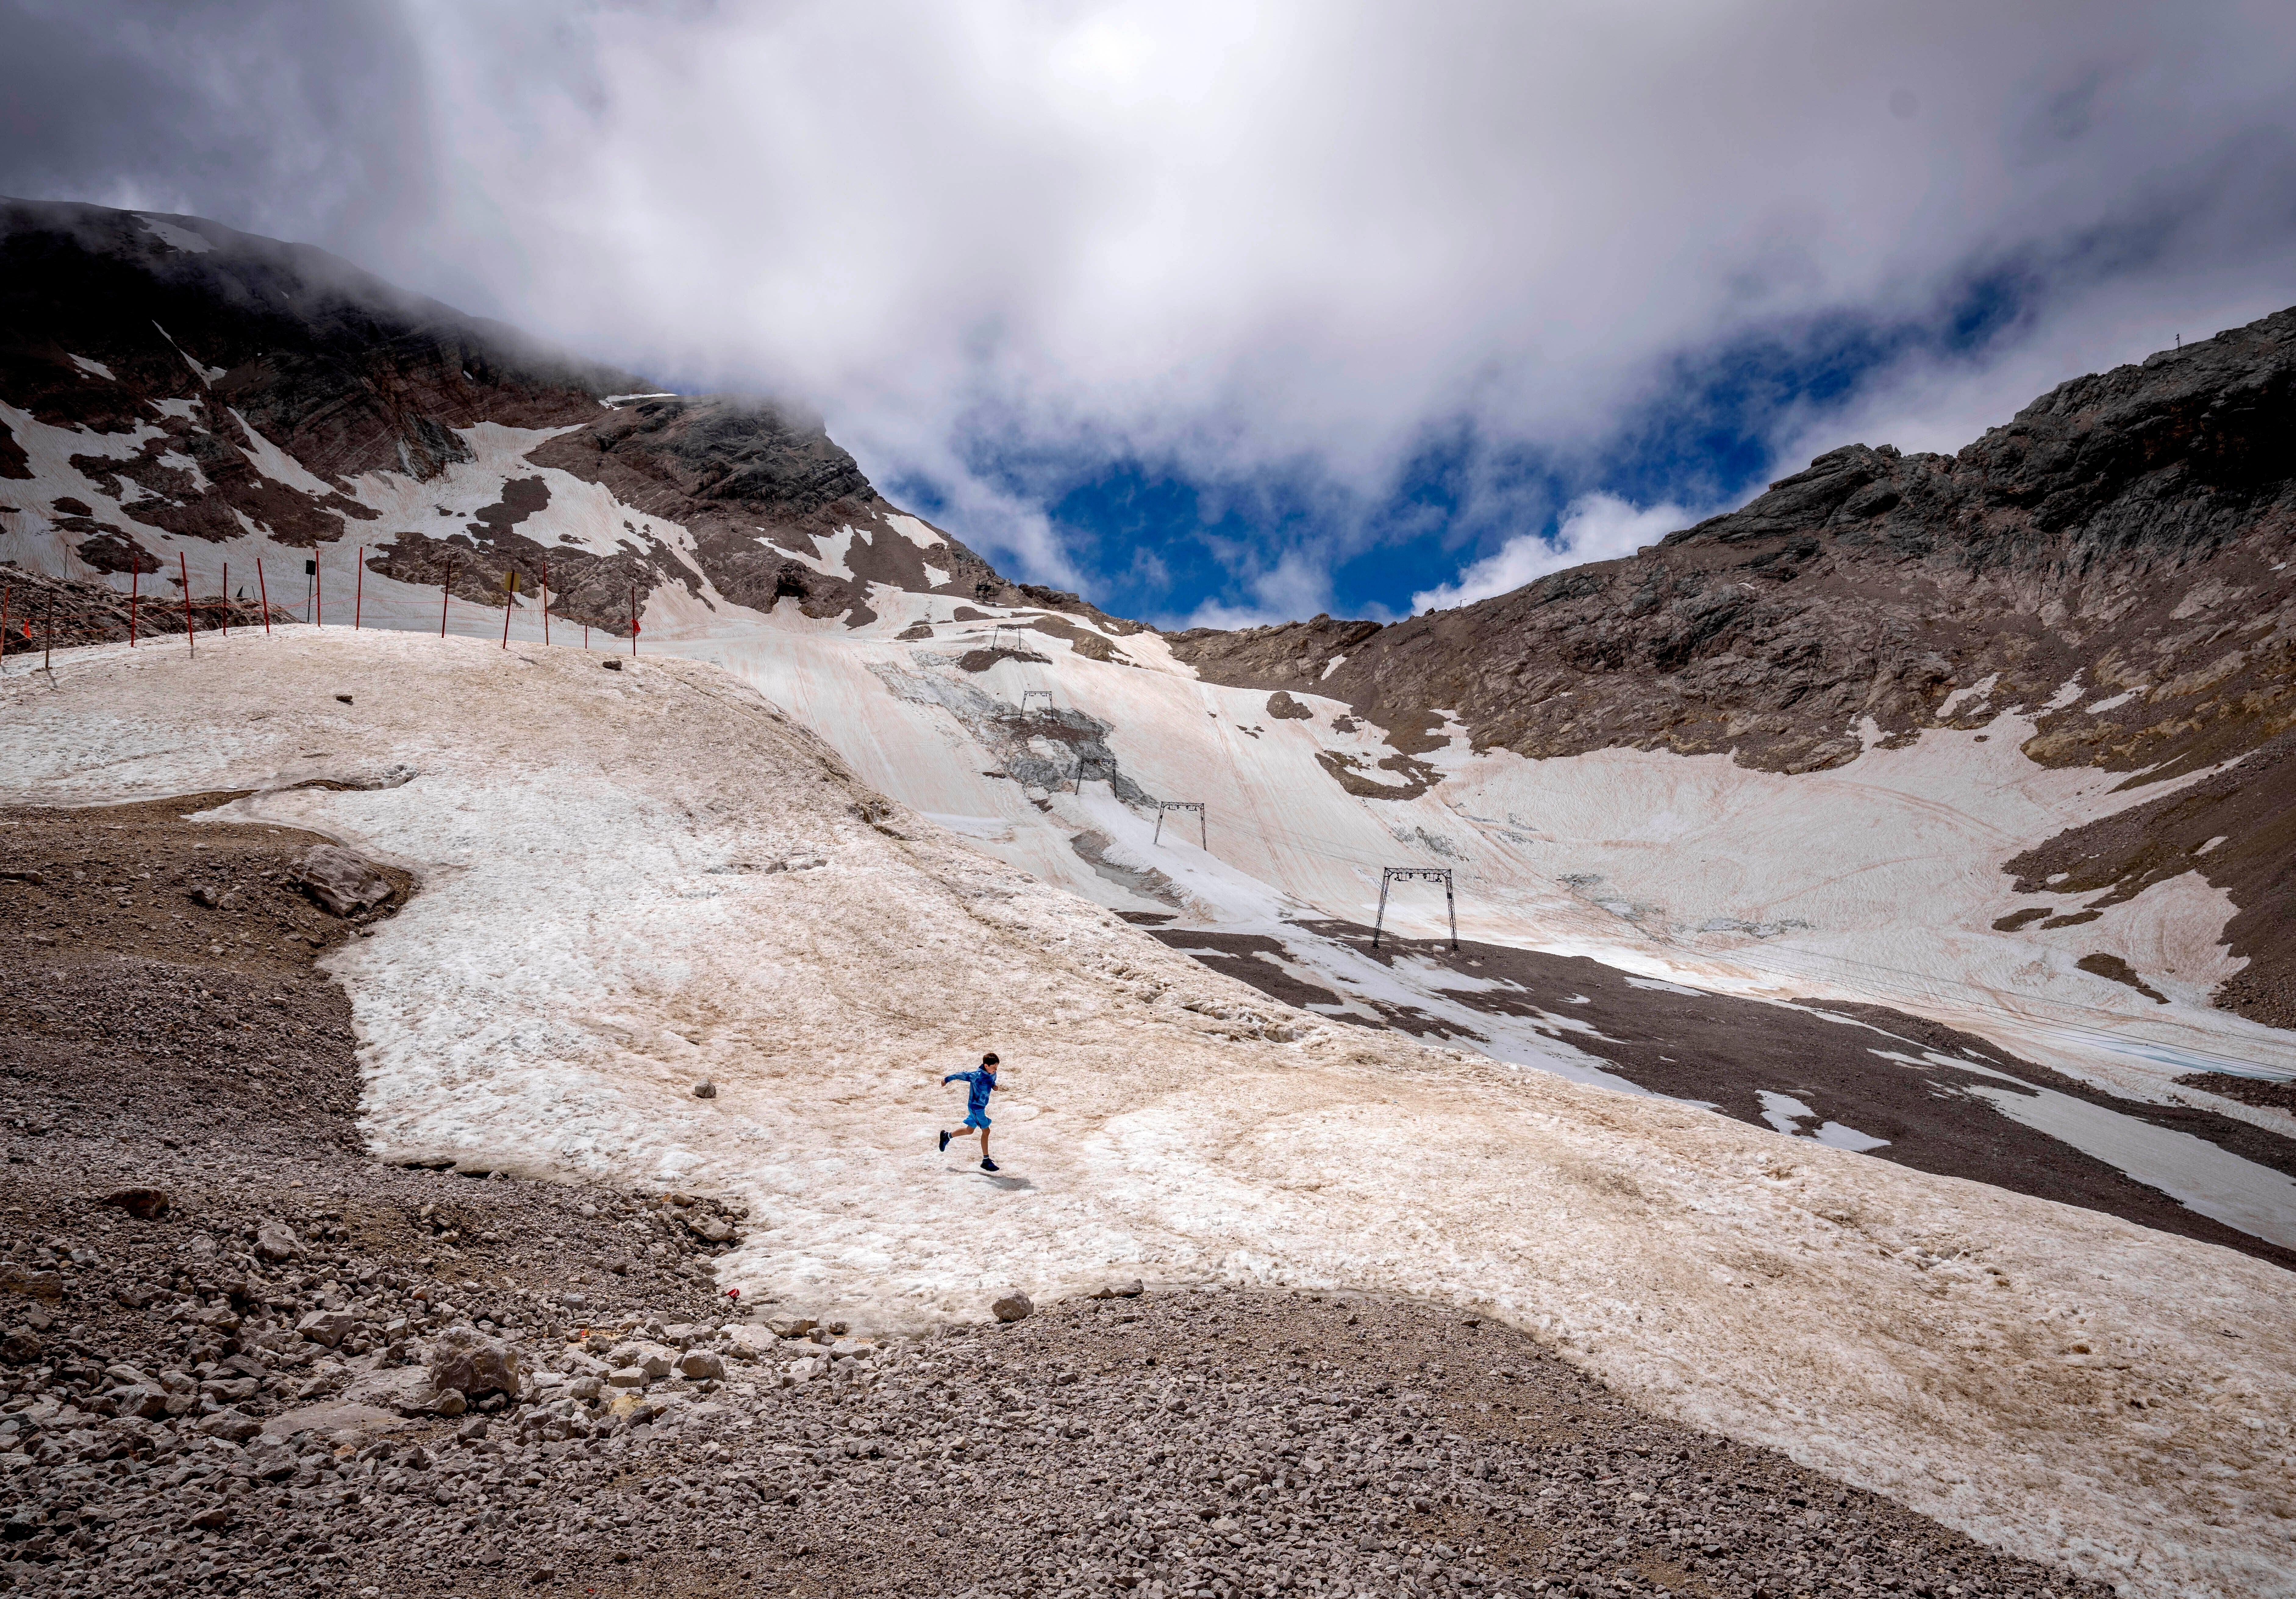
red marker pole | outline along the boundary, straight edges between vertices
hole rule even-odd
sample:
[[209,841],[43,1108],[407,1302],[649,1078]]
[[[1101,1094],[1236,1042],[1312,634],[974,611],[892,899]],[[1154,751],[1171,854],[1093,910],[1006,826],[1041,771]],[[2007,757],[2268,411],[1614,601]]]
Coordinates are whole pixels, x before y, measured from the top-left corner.
[[447,604],[448,594],[451,586],[452,567],[449,562],[446,567],[442,585],[441,619],[440,636],[443,640],[447,635]]
[[502,646],[506,651],[511,613],[514,605],[515,587],[515,574],[506,574],[505,582],[504,618],[503,633]]
[[222,634],[225,637],[228,637],[228,607],[230,601],[228,577],[228,564],[226,561],[222,566],[222,582],[219,604]]
[[549,644],[549,600],[546,562],[542,566],[540,574],[542,612],[542,620],[545,648]]
[[355,596],[355,630],[358,630],[363,625],[363,599],[364,545],[358,548],[358,567],[356,579]]
[[0,586],[0,669],[4,669],[4,654],[9,607],[12,595],[12,586]]
[[265,632],[267,636],[270,632],[267,599],[267,587],[265,583],[261,562],[259,558],[257,562],[258,579],[259,602],[262,608]]
[[183,553],[179,552],[179,573],[182,577],[184,594],[184,609],[187,644],[187,651],[195,653],[195,644],[191,599],[185,560]]
[[635,596],[635,589],[633,585],[630,591],[630,611],[632,628],[632,646],[631,654],[633,659],[636,659],[638,637],[640,627]]
[[323,566],[317,556],[317,547],[315,542],[313,562],[314,625],[324,627]]
[[[140,560],[142,552],[138,549],[135,563],[131,567],[130,649],[136,646],[137,634],[137,619],[140,584]],[[4,625],[0,625],[0,633],[4,633]]]

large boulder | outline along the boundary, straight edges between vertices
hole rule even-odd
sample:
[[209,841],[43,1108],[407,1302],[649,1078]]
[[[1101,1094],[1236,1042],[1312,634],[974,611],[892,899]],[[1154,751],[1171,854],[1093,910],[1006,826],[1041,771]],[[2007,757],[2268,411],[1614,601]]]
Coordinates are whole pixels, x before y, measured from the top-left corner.
[[370,861],[340,846],[324,844],[313,847],[304,857],[297,872],[297,881],[321,905],[340,917],[386,901],[394,891],[391,883]]
[[337,1347],[359,1324],[359,1318],[349,1311],[335,1310],[316,1310],[304,1315],[297,1323],[297,1332],[304,1338],[329,1348]]
[[679,1352],[662,1344],[644,1341],[631,1341],[616,1347],[606,1357],[611,1365],[617,1368],[640,1370],[647,1381],[658,1381],[669,1376],[676,1366]]
[[521,1383],[521,1356],[516,1346],[504,1341],[488,1338],[469,1325],[457,1325],[442,1332],[434,1342],[428,1365],[431,1382],[440,1390],[452,1390],[470,1398],[495,1391],[516,1395]]
[[292,1259],[301,1252],[299,1241],[291,1226],[276,1218],[266,1220],[258,1227],[255,1242],[256,1252],[266,1259],[276,1262]]
[[107,1397],[118,1415],[156,1421],[168,1414],[168,1393],[156,1384],[140,1382],[115,1389]]
[[196,1431],[201,1434],[223,1439],[234,1443],[241,1443],[260,1432],[263,1424],[259,1418],[248,1415],[234,1408],[224,1408],[201,1418],[196,1424]]
[[1031,1300],[1025,1292],[1016,1289],[993,1301],[990,1308],[996,1320],[1002,1323],[1015,1323],[1031,1315],[1035,1308]]

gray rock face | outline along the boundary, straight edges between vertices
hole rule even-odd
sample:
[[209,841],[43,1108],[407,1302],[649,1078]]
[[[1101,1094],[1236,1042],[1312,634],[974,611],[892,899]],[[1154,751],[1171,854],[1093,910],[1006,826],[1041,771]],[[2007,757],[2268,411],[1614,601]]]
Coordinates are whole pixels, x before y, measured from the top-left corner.
[[430,1376],[436,1388],[473,1397],[493,1392],[516,1394],[521,1385],[521,1364],[519,1349],[507,1341],[488,1338],[469,1326],[455,1326],[442,1332],[433,1344],[429,1361]]
[[313,846],[301,862],[297,879],[316,901],[338,916],[347,916],[386,901],[394,891],[390,881],[367,860],[348,850],[334,845]]

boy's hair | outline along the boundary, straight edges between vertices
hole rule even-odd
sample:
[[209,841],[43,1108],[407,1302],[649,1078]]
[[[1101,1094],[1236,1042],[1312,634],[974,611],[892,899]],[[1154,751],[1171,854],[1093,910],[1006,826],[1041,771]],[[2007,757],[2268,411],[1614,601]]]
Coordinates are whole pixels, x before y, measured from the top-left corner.
[[1000,1063],[999,1057],[995,1052],[983,1054],[981,1064],[985,1067],[992,1067]]

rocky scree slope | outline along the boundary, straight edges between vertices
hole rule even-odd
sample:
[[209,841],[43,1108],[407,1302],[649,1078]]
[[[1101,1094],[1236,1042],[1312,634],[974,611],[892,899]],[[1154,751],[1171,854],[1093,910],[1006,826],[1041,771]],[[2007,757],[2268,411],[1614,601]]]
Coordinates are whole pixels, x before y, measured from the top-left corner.
[[[370,570],[499,605],[504,571],[550,568],[554,613],[625,635],[632,608],[667,583],[699,594],[701,582],[656,529],[630,521],[614,554],[541,544],[519,530],[550,494],[542,477],[509,479],[498,501],[458,521],[442,507],[435,526],[390,526],[359,494],[363,474],[396,472],[422,482],[472,455],[466,431],[480,425],[558,431],[530,455],[691,531],[701,572],[727,598],[764,610],[791,596],[811,616],[868,621],[868,584],[1098,615],[1072,594],[1008,581],[954,538],[929,550],[905,537],[856,541],[849,579],[789,558],[843,525],[872,529],[896,513],[811,414],[756,397],[665,395],[649,380],[566,354],[508,327],[403,291],[322,250],[244,234],[203,218],[128,212],[88,205],[0,200],[0,405],[53,426],[144,436],[129,459],[79,455],[71,463],[120,505],[116,516],[75,495],[41,496],[20,444],[0,411],[0,533],[51,534],[96,572],[159,571],[158,535],[225,540],[258,529],[288,547],[367,546]],[[267,446],[275,446],[317,484],[262,470]]]
[[2122,889],[2196,869],[2239,905],[2233,948],[2256,964],[2219,1001],[2272,1025],[2290,1026],[2289,873],[2296,864],[2296,791],[2263,775],[2276,763],[2252,758],[2296,725],[2296,309],[2060,387],[1952,456],[1854,445],[1825,454],[1737,511],[1672,535],[1633,557],[1564,570],[1496,599],[1388,626],[1326,618],[1262,629],[1174,635],[1173,653],[1218,683],[1332,695],[1387,730],[1399,771],[1441,742],[1446,711],[1467,726],[1475,746],[1544,758],[1615,747],[1731,755],[1739,765],[1791,774],[1843,766],[1874,741],[1896,746],[1934,726],[1980,729],[2010,708],[2037,717],[2024,752],[2038,763],[2127,772],[2131,788],[2237,760],[2202,810],[2162,803],[2158,820],[2218,820],[2212,832],[2180,825],[2042,851],[2090,858],[2082,884]]

